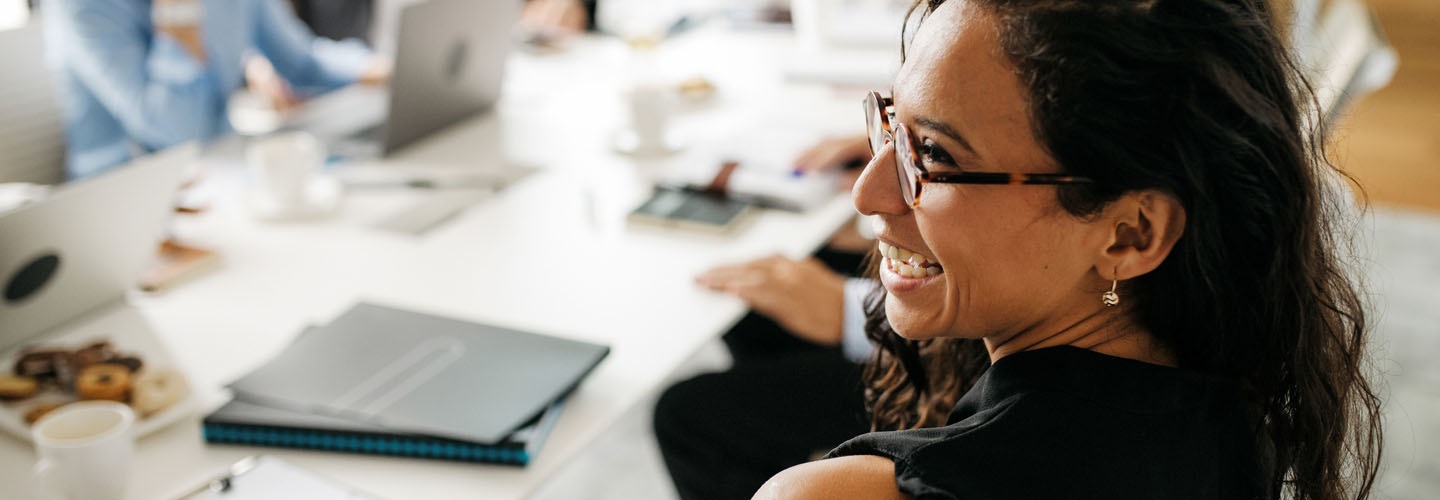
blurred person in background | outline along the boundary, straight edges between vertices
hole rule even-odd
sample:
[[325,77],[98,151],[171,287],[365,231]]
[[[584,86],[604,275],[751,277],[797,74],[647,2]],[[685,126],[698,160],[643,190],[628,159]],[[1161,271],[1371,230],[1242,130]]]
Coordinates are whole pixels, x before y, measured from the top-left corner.
[[190,140],[205,140],[229,131],[225,109],[229,95],[245,81],[247,56],[263,56],[286,86],[280,89],[308,96],[358,82],[381,82],[388,78],[390,65],[357,40],[337,42],[315,36],[297,17],[286,0],[45,0],[40,7],[46,33],[48,52],[62,104],[68,145],[67,172],[72,179],[93,175],[142,154]]
[[[767,479],[789,467],[801,464],[869,429],[864,403],[862,362],[874,351],[864,332],[864,311],[860,301],[873,286],[873,281],[854,278],[861,271],[863,255],[874,242],[856,235],[851,225],[842,229],[814,256],[799,260],[777,255],[711,269],[695,277],[699,285],[743,299],[753,311],[721,337],[734,362],[724,371],[699,375],[667,387],[656,404],[653,425],[664,462],[681,499],[748,499]],[[804,173],[862,165],[871,158],[865,135],[823,140],[795,159],[796,171]],[[846,175],[840,188],[847,190],[855,175]]]
[[290,0],[297,17],[308,26],[315,35],[334,40],[357,39],[371,44],[371,30],[376,14],[376,0]]

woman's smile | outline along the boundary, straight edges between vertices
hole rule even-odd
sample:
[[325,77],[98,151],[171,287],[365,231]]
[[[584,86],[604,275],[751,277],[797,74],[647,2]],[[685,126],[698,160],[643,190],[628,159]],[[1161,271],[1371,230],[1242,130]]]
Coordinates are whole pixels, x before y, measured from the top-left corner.
[[944,269],[934,260],[914,251],[882,241],[877,241],[878,252],[883,256],[880,268],[880,275],[882,283],[891,294],[899,294],[915,290],[935,280],[944,273]]

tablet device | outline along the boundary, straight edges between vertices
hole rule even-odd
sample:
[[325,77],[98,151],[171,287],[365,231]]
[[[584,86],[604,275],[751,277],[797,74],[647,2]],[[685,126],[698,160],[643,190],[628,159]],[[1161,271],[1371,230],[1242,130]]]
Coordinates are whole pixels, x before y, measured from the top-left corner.
[[752,202],[739,200],[700,190],[670,187],[658,187],[650,198],[629,214],[627,220],[633,224],[664,227],[713,234],[729,234],[738,230],[750,221],[758,209]]

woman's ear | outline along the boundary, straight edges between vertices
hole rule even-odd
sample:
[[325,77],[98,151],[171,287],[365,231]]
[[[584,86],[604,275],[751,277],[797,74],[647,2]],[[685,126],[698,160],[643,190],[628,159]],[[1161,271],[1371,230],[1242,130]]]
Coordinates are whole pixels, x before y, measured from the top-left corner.
[[1097,224],[1103,224],[1107,232],[1104,236],[1107,242],[1095,263],[1096,271],[1104,280],[1128,280],[1153,271],[1166,259],[1183,233],[1186,222],[1186,213],[1180,202],[1174,195],[1156,190],[1141,190],[1125,194],[1105,208]]

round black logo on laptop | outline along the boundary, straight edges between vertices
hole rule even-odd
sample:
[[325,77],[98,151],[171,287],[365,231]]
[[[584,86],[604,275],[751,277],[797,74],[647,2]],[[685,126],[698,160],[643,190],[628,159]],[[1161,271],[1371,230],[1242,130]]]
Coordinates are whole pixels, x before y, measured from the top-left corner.
[[460,83],[468,57],[468,43],[464,40],[460,40],[453,45],[448,55],[445,69],[447,77],[453,82]]
[[4,290],[4,298],[7,303],[16,304],[38,293],[55,275],[60,266],[61,261],[56,253],[47,251],[21,267],[7,280]]

